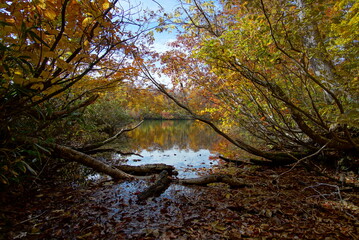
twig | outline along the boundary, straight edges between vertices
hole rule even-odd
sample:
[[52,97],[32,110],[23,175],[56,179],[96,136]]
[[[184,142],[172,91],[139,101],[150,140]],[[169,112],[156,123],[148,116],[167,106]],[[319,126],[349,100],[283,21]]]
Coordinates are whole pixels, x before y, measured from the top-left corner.
[[[358,185],[354,183],[350,183],[343,181],[340,180],[322,171],[319,167],[314,164],[313,164],[315,168],[314,168],[309,165],[310,164],[304,163],[303,164],[306,168],[311,170],[317,173],[318,174],[323,176],[331,180],[341,184],[344,186],[346,186],[352,188],[354,190],[358,190],[359,188],[359,186]],[[319,169],[316,169],[317,168]]]
[[15,224],[14,226],[17,226],[33,220],[38,218],[45,214],[47,212],[45,209],[45,211],[38,215],[31,218],[29,218],[25,220]]
[[289,153],[287,153],[291,155],[290,156],[296,160],[297,160],[290,169],[284,172],[277,176],[276,180],[283,175],[293,170],[297,165],[305,160],[310,158],[320,153],[330,142],[330,141],[328,142],[324,145],[317,151],[314,153],[300,159],[297,158]]
[[[311,188],[312,189],[320,195],[317,196],[320,196],[327,200],[328,199],[324,196],[338,195],[339,197],[340,202],[342,202],[342,199],[340,191],[340,187],[337,185],[330,184],[324,183],[317,183],[317,184],[313,186],[309,186],[304,188],[305,189]],[[319,186],[326,186],[331,187],[336,189],[336,192],[328,194],[323,194],[315,188],[317,187],[321,187]]]
[[77,148],[76,150],[82,152],[86,152],[92,150],[93,150],[102,146],[113,141],[119,137],[121,135],[126,132],[131,131],[135,129],[140,126],[143,122],[143,120],[140,122],[135,126],[131,128],[123,129],[122,129],[117,133],[113,136],[101,142],[99,142],[85,146],[81,148]]
[[143,158],[144,157],[140,154],[132,152],[123,152],[118,150],[115,152],[124,156],[129,155],[135,155]]

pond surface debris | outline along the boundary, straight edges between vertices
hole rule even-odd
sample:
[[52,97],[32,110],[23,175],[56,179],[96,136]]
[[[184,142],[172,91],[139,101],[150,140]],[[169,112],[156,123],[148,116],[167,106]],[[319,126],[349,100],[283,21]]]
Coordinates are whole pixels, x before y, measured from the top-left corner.
[[343,191],[335,184],[329,182],[326,178],[317,176],[301,168],[296,168],[278,178],[281,173],[288,171],[286,167],[272,169],[265,167],[255,168],[245,165],[238,167],[237,176],[254,187],[231,189],[221,184],[215,184],[205,187],[189,187],[173,184],[160,197],[148,199],[144,202],[137,202],[137,195],[151,183],[140,180],[117,182],[103,178],[85,185],[79,185],[50,182],[44,185],[39,185],[37,191],[25,191],[20,195],[2,196],[3,203],[0,212],[0,239],[247,239],[359,239],[359,197],[357,192]]

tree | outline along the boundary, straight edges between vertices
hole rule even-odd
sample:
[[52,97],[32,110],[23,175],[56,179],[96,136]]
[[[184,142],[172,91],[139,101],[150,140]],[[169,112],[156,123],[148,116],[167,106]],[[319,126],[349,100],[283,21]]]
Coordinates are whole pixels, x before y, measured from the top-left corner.
[[[40,145],[42,140],[50,140],[57,136],[47,136],[46,130],[56,121],[78,114],[78,110],[83,108],[94,102],[99,96],[100,92],[136,75],[137,70],[132,65],[131,51],[141,48],[140,40],[144,35],[146,26],[141,20],[135,21],[131,19],[141,17],[131,12],[132,7],[125,8],[122,3],[116,0],[111,2],[107,0],[94,1],[86,0],[43,0],[29,1],[25,0],[9,1],[1,1],[0,20],[0,136],[1,145],[0,156],[0,179],[2,183],[7,183],[10,178],[15,177],[21,172],[31,168],[28,161],[31,157],[39,160],[38,151],[51,152]],[[24,141],[24,137],[32,137],[40,141]]]
[[[222,1],[221,3],[193,0],[182,4],[183,14],[182,25],[185,30],[174,45],[177,49],[162,55],[162,61],[166,66],[163,71],[174,79],[174,84],[185,86],[187,91],[196,88],[207,92],[215,101],[216,105],[201,111],[192,110],[193,105],[175,100],[182,107],[187,109],[198,119],[208,123],[219,133],[241,149],[260,157],[271,160],[270,164],[286,164],[307,156],[316,155],[320,152],[327,157],[333,154],[337,157],[357,152],[359,148],[358,129],[359,125],[357,77],[358,73],[358,34],[356,30],[358,23],[357,13],[359,5],[356,1],[312,1],[308,0],[288,1],[278,0],[272,1],[262,0],[250,1]],[[226,133],[223,124],[221,129],[202,116],[203,112],[223,116],[218,119],[239,132]],[[259,140],[256,146],[239,137],[242,131],[249,132]],[[166,89],[159,87],[165,94],[169,95]]]

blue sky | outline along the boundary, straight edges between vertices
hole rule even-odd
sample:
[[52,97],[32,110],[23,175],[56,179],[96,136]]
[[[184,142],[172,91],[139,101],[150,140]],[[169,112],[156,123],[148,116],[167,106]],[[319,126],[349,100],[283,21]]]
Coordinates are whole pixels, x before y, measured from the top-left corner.
[[[178,0],[154,0],[156,1],[150,0],[128,0],[132,6],[138,6],[139,9],[152,11],[157,12],[163,8],[162,13],[173,13],[180,5]],[[176,31],[170,33],[166,31],[160,33],[153,30],[155,41],[152,47],[158,52],[164,52],[170,49],[168,44],[176,39]],[[154,73],[154,77],[161,83],[171,86],[171,82],[169,78],[163,75],[161,77]],[[157,22],[152,25],[155,26],[157,25]]]
[[[156,12],[162,8],[163,8],[164,12],[170,13],[180,6],[179,1],[177,0],[135,0],[131,0],[131,4],[140,4],[141,8],[145,10],[151,10]],[[159,33],[155,31],[154,32],[154,36],[156,40],[155,39],[154,48],[158,51],[164,51],[168,49],[167,44],[172,41],[174,41],[176,37],[176,33],[174,32],[170,33],[166,32]]]

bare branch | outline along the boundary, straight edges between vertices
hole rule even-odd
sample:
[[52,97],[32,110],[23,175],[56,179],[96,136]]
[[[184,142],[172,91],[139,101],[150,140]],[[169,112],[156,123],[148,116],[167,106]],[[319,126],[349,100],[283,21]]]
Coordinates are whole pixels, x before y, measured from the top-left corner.
[[82,152],[87,152],[98,148],[113,141],[123,134],[123,133],[131,131],[135,129],[140,126],[143,122],[143,120],[140,122],[135,126],[131,128],[123,129],[122,129],[117,133],[113,136],[103,141],[92,144],[79,148],[75,149]]

